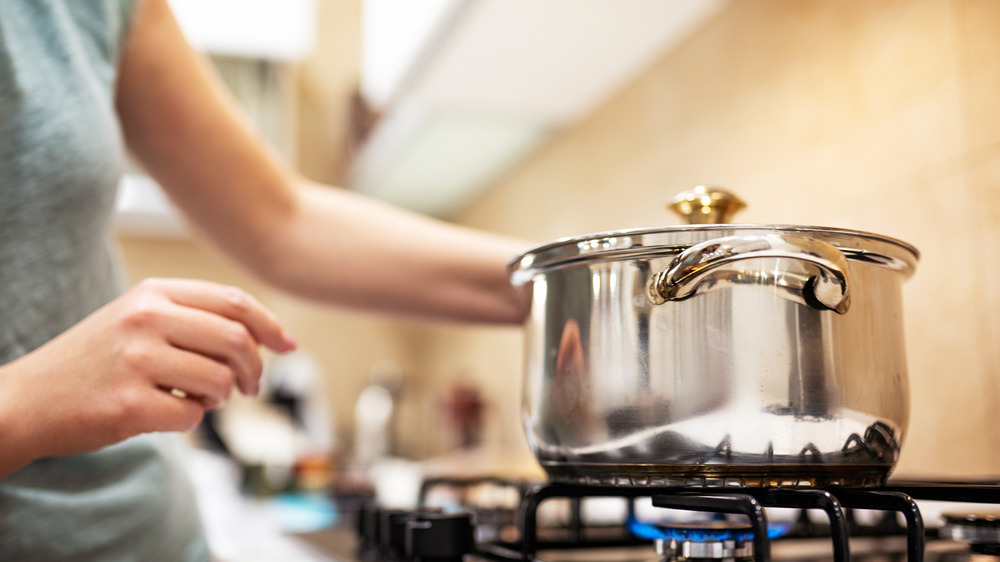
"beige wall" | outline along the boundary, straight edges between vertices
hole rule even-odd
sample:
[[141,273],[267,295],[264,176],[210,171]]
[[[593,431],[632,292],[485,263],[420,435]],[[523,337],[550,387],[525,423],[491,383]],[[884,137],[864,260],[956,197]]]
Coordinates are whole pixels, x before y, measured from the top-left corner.
[[[815,224],[864,229],[904,239],[924,252],[917,274],[905,287],[905,312],[912,387],[912,416],[899,474],[970,475],[1000,473],[1000,423],[994,409],[1000,401],[1000,283],[1000,104],[999,4],[992,1],[901,0],[835,2],[774,0],[732,3],[729,9],[659,62],[600,111],[514,173],[466,212],[461,222],[539,240],[606,229],[677,224],[662,206],[674,193],[700,183],[729,186],[751,203],[738,222]],[[442,376],[461,370],[472,372],[492,390],[502,439],[523,454],[518,423],[520,340],[505,334],[439,329],[429,372]]]
[[358,87],[361,59],[360,35],[361,0],[338,0],[316,2],[317,16],[316,46],[312,54],[299,67],[298,124],[298,170],[310,179],[336,185],[342,184],[349,170],[351,155],[350,134],[352,118],[350,100]]

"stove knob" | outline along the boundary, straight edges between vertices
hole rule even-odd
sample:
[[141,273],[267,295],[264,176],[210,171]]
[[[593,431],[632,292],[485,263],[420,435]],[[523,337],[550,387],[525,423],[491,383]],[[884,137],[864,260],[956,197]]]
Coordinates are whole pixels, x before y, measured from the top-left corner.
[[474,553],[474,534],[471,515],[466,513],[445,514],[441,513],[420,514],[406,523],[406,554],[420,562],[460,562],[464,555]]
[[378,544],[379,516],[380,509],[373,503],[366,503],[361,506],[356,515],[355,526],[358,538],[360,543],[373,546]]
[[979,554],[986,554],[995,555],[1000,554],[1000,514],[995,513],[971,514],[943,514],[946,523],[939,530],[940,538],[968,542],[972,551]]
[[402,560],[405,548],[406,526],[408,520],[414,517],[414,512],[407,510],[382,510],[379,520],[379,550],[383,557],[389,560]]

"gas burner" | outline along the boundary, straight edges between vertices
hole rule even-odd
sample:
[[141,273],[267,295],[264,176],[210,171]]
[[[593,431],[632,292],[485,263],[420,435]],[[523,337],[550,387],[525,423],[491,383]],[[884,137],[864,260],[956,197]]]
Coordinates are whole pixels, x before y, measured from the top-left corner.
[[969,543],[971,551],[978,554],[1000,555],[1000,513],[966,513],[964,514],[943,514],[945,523],[938,532],[941,538],[965,542]]
[[663,556],[663,562],[705,561],[748,562],[753,560],[753,532],[750,525],[721,520],[665,524],[652,526],[662,536],[654,539],[657,554]]
[[[804,562],[1000,562],[1000,513],[947,515],[938,541],[928,537],[917,501],[972,503],[1000,508],[1000,483],[895,482],[885,486],[861,489],[693,488],[575,486],[555,483],[530,483],[479,478],[424,482],[416,511],[400,512],[366,504],[358,512],[356,559],[366,562],[468,562],[503,561],[526,562],[578,560],[648,560],[654,543],[663,562],[769,562],[773,560]],[[584,502],[598,498],[618,498],[624,501],[620,519],[603,514],[598,520],[584,515]],[[514,493],[515,510],[504,501],[473,501],[472,489],[487,483]],[[539,504],[551,500],[568,509],[568,517],[539,516]],[[461,500],[444,512],[425,503],[431,496]],[[882,511],[882,517],[872,524],[854,517],[854,510]],[[694,512],[697,524],[673,512],[656,511],[661,508]],[[429,494],[433,487],[455,488],[451,494]],[[650,525],[645,518],[655,521],[679,518],[685,521]],[[504,517],[494,522],[492,515],[502,506]],[[769,521],[769,514],[784,516]]]

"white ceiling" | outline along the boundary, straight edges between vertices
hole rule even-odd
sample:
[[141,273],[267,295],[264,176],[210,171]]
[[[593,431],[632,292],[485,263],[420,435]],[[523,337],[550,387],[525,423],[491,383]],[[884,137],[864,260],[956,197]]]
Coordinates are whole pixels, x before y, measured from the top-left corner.
[[[362,91],[385,115],[356,161],[352,185],[358,190],[431,215],[447,216],[457,211],[503,173],[554,137],[560,130],[590,114],[655,61],[723,7],[725,0],[424,0],[365,0]],[[428,9],[419,17],[410,15],[416,4]]]
[[316,0],[169,0],[171,8],[186,36],[193,46],[202,51],[231,56],[289,61],[299,59],[307,55],[314,47]]

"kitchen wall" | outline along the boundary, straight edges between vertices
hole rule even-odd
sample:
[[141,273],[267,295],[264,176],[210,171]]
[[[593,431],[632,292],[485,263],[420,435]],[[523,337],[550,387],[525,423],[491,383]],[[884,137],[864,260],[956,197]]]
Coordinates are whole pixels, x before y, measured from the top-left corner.
[[[730,187],[750,203],[737,222],[816,224],[871,230],[916,244],[923,254],[917,273],[905,286],[905,315],[912,386],[910,431],[897,474],[948,476],[1000,475],[1000,424],[995,409],[1000,400],[1000,186],[1000,4],[992,0],[928,0],[840,1],[761,0],[735,3],[590,118],[501,182],[460,217],[462,223],[540,240],[607,229],[677,224],[663,206],[676,192],[703,183]],[[421,371],[434,381],[464,373],[480,381],[491,397],[492,436],[512,452],[504,458],[529,459],[519,428],[520,337],[514,330],[436,328],[429,331]]]

